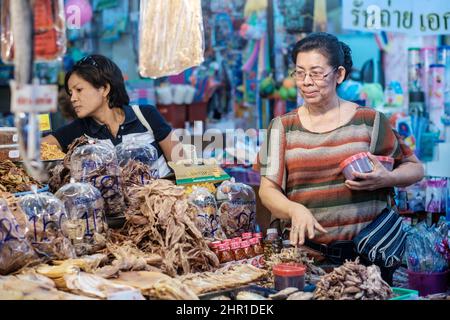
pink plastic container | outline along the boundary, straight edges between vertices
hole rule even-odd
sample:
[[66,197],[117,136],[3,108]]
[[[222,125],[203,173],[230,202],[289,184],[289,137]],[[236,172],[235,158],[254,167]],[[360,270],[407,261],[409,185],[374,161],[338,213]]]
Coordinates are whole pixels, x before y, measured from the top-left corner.
[[394,158],[387,156],[376,156],[377,158],[383,165],[387,170],[392,171],[394,166]]
[[348,158],[341,162],[339,166],[347,180],[355,180],[352,174],[354,171],[362,173],[367,173],[373,171],[373,165],[368,156],[366,152],[362,152],[352,156]]
[[446,292],[447,290],[447,281],[448,271],[431,273],[423,272],[414,272],[407,269],[408,277],[408,283],[410,289],[418,290],[420,296],[425,296],[431,294]]

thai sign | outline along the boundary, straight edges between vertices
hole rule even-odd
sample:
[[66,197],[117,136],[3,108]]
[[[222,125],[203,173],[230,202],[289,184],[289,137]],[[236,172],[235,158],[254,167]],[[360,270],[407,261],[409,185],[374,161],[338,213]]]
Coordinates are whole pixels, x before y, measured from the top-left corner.
[[343,0],[343,29],[364,31],[369,32],[385,31],[403,33],[407,33],[411,35],[425,35],[450,34],[450,1],[446,0],[347,0]]

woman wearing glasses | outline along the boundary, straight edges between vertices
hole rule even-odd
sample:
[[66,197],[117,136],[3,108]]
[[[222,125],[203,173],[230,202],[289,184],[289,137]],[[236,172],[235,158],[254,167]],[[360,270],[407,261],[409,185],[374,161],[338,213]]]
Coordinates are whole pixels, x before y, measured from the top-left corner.
[[[272,213],[274,217],[291,222],[290,239],[293,244],[302,245],[313,240],[316,245],[315,249],[338,240],[351,240],[387,206],[387,197],[393,186],[407,186],[423,178],[423,167],[410,149],[403,143],[392,129],[386,117],[382,114],[370,108],[362,107],[338,97],[336,89],[349,75],[352,67],[351,49],[334,36],[326,33],[313,33],[297,43],[293,49],[292,58],[296,68],[293,74],[299,92],[303,98],[304,105],[293,111],[272,120],[267,141],[261,150],[265,155],[260,152],[261,182],[259,194],[263,203]],[[374,172],[363,174],[355,174],[356,181],[346,180],[339,166],[340,162],[352,155],[368,151],[377,155],[391,156],[395,158],[395,169],[391,172],[386,170],[374,155],[369,155],[375,166]]]
[[112,60],[100,55],[90,55],[77,62],[73,68],[65,75],[65,90],[69,94],[72,105],[77,117],[73,122],[56,130],[50,135],[45,137],[43,141],[57,146],[66,152],[69,145],[77,138],[84,135],[94,138],[111,141],[113,145],[133,139],[133,135],[139,134],[141,139],[144,132],[148,137],[147,141],[153,145],[158,152],[158,159],[157,164],[160,178],[171,173],[165,159],[172,160],[172,151],[177,143],[171,139],[172,129],[153,106],[129,106],[129,97],[126,91],[121,70]]

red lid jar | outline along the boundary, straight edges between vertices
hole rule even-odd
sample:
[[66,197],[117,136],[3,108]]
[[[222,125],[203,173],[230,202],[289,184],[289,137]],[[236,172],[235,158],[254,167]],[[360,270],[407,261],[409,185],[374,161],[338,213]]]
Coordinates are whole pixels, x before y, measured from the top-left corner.
[[339,166],[347,180],[353,180],[355,179],[351,173],[357,171],[355,172],[366,173],[373,171],[373,165],[369,157],[367,152],[361,152],[350,157],[341,162]]
[[294,287],[300,290],[304,290],[305,278],[306,266],[298,263],[283,263],[273,266],[273,273],[275,280],[275,289],[279,291],[285,289],[289,287]]

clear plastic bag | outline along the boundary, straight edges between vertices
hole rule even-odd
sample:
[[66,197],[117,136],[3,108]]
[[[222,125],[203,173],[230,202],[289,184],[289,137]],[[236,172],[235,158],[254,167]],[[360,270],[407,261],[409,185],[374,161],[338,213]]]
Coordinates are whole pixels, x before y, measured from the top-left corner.
[[17,201],[22,210],[27,216],[30,223],[29,231],[27,234],[27,238],[31,243],[36,251],[41,257],[52,260],[55,259],[67,259],[76,257],[75,250],[69,239],[65,237],[61,229],[61,225],[67,217],[63,203],[52,194],[47,193],[36,193],[23,196]]
[[119,217],[124,215],[125,206],[122,180],[115,150],[113,146],[103,142],[96,142],[98,143],[84,145],[76,148],[71,156],[71,177],[80,182],[87,182],[99,190],[105,202],[105,213],[106,217]]
[[128,142],[123,142],[116,146],[116,151],[119,165],[122,170],[122,176],[124,184],[126,188],[147,184],[151,180],[159,179],[159,173],[157,168],[158,154],[157,150],[147,141],[142,141],[138,137]]
[[20,219],[23,223],[19,224],[18,221],[11,212],[6,201],[0,196],[0,275],[6,275],[39,261],[39,259],[33,248],[26,238],[26,234],[28,230],[26,222],[26,218]]
[[140,36],[139,69],[141,76],[155,78],[178,74],[191,67],[199,65],[204,61],[204,36],[201,4],[201,0],[141,0],[140,11]]
[[198,208],[198,213],[195,219],[196,227],[201,231],[204,238],[213,239],[224,239],[225,237],[219,222],[219,218],[217,214],[217,204],[214,195],[209,192],[206,188],[198,187],[193,187],[193,192],[189,195],[188,200],[194,205]]
[[77,255],[93,253],[99,249],[103,248],[106,244],[106,238],[107,226],[104,214],[104,201],[99,190],[87,183],[80,183],[72,182],[62,187],[55,195],[64,205],[68,217],[61,222],[61,229],[66,237],[72,241],[76,249]]
[[[35,0],[33,8],[34,28],[34,51],[35,61],[50,61],[62,59],[66,51],[66,26],[63,0]],[[10,12],[9,11],[11,0],[2,0],[1,17],[1,57],[3,62],[8,63],[13,63],[14,55],[14,40],[11,28]]]
[[219,219],[223,230],[228,238],[238,237],[247,232],[255,232],[256,222],[256,198],[253,188],[242,183],[237,183],[233,181],[225,181],[217,188],[216,198],[219,205]]

